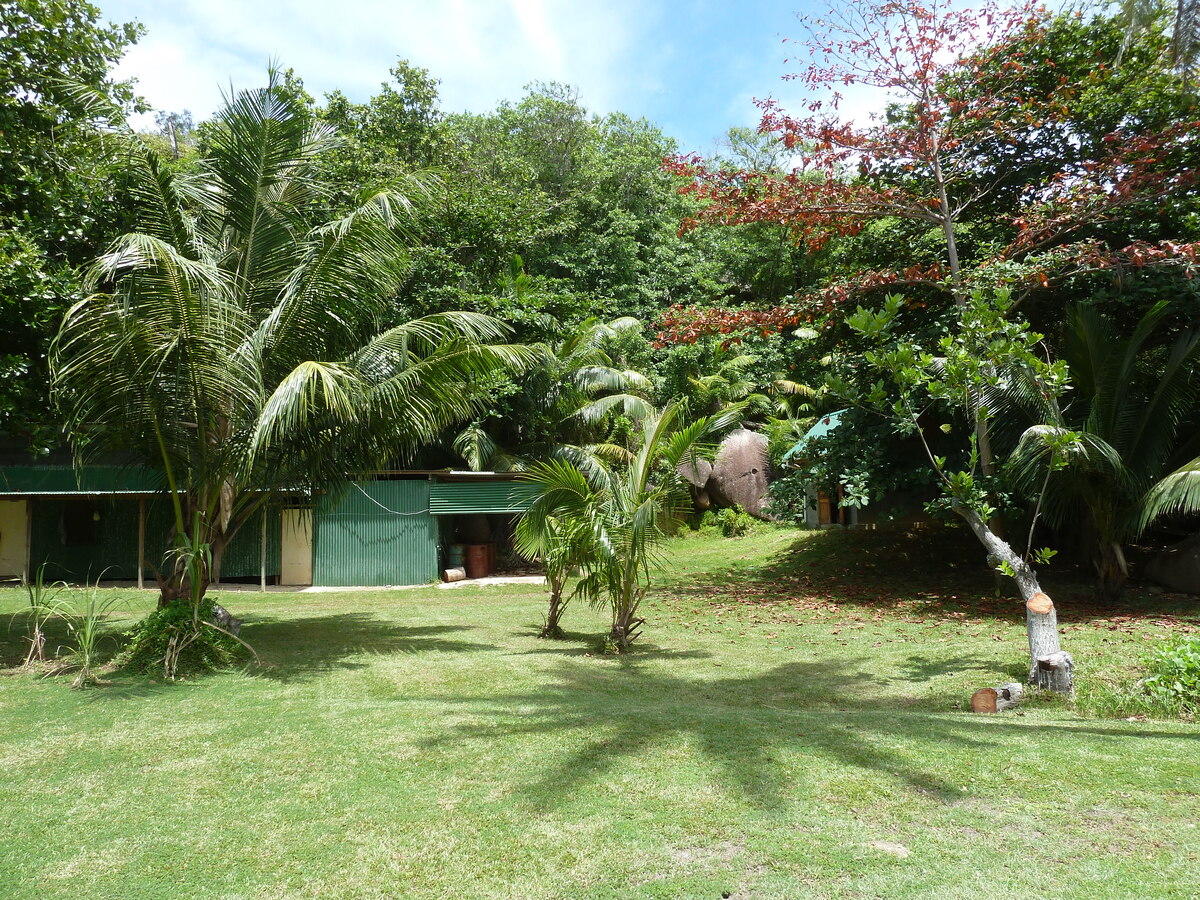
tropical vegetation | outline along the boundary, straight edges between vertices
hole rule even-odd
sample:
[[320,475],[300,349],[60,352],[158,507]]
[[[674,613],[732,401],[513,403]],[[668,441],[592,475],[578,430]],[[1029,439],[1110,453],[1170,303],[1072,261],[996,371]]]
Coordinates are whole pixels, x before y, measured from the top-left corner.
[[[798,75],[827,105],[799,111],[764,101],[759,130],[734,129],[708,157],[688,156],[655,124],[617,112],[594,115],[571,85],[538,83],[492,110],[453,114],[442,109],[436,73],[398,59],[374,97],[312,96],[295,70],[272,72],[263,88],[233,93],[215,118],[198,122],[185,110],[155,110],[158,133],[132,134],[125,121],[146,105],[110,72],[141,29],[109,25],[83,0],[15,0],[3,5],[0,64],[9,77],[0,112],[8,144],[0,202],[0,314],[21,347],[0,348],[12,374],[0,403],[0,429],[26,452],[138,462],[160,472],[173,502],[173,554],[160,567],[163,603],[200,597],[239,530],[272,495],[339,489],[349,474],[388,465],[520,470],[574,481],[575,503],[605,525],[594,542],[551,507],[525,547],[556,572],[547,632],[556,633],[566,597],[615,598],[614,624],[630,629],[671,511],[688,507],[665,461],[646,451],[650,422],[732,416],[767,435],[777,464],[820,414],[849,406],[835,435],[813,443],[779,510],[801,516],[814,486],[853,504],[960,517],[985,543],[990,564],[1040,596],[1033,568],[1075,560],[1094,568],[1098,596],[1116,598],[1141,553],[1194,529],[1200,498],[1196,347],[1198,234],[1194,4],[1130,3],[1072,15],[1021,4],[970,11],[934,3],[843,4],[799,27],[814,62]],[[865,126],[841,119],[837,94],[849,83],[892,90],[888,113]],[[596,563],[636,520],[645,533],[629,533],[625,577]],[[656,514],[636,517],[646,490]]]
[[[480,410],[488,395],[478,387],[503,370],[519,369],[532,355],[525,348],[489,343],[509,333],[505,325],[479,313],[443,312],[399,322],[390,303],[408,261],[404,240],[412,199],[424,189],[417,179],[365,192],[344,215],[331,217],[317,161],[338,143],[332,128],[310,120],[273,73],[266,87],[234,95],[208,130],[208,147],[190,172],[173,171],[156,150],[135,143],[129,150],[127,174],[135,211],[135,229],[119,237],[91,268],[85,285],[95,291],[69,309],[52,349],[53,387],[78,453],[118,452],[162,472],[174,512],[174,542],[210,546],[212,555],[195,571],[201,594],[211,578],[219,578],[222,554],[239,529],[275,494],[343,482],[347,473],[410,457],[444,430]],[[195,587],[185,565],[168,565],[160,577],[164,606]]]

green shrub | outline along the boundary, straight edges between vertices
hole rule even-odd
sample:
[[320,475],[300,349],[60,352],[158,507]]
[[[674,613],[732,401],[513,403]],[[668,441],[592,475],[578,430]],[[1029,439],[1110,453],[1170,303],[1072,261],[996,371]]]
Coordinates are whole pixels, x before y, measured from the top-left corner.
[[1154,705],[1175,715],[1195,716],[1200,710],[1200,635],[1176,635],[1166,641],[1145,658],[1144,663],[1147,674],[1138,684]]
[[756,520],[740,507],[723,508],[715,515],[715,520],[725,537],[739,537],[751,532],[756,524]]
[[1169,638],[1140,661],[1144,676],[1135,681],[1132,674],[1124,676],[1093,673],[1079,680],[1076,698],[1079,707],[1097,716],[1119,718],[1134,716],[1146,716],[1158,718],[1196,718],[1200,711],[1200,635],[1179,635]]
[[754,531],[759,522],[747,513],[740,506],[718,510],[710,509],[692,519],[692,527],[699,535],[712,536],[720,534],[726,537],[739,537]]
[[807,524],[808,491],[813,479],[812,475],[806,471],[790,471],[788,474],[771,482],[769,488],[771,514],[784,521],[791,522],[802,526]]
[[126,633],[127,644],[115,661],[117,667],[127,671],[148,674],[161,674],[167,677],[204,672],[228,667],[236,661],[243,647],[235,639],[202,623],[214,618],[214,601],[207,598],[201,601],[199,612],[201,622],[197,631],[190,603],[178,602],[153,612]]

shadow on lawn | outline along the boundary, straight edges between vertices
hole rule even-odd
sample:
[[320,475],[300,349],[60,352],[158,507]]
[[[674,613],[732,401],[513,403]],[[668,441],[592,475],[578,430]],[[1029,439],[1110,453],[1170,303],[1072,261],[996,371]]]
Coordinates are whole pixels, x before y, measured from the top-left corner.
[[[303,682],[334,670],[355,670],[369,667],[373,661],[354,659],[368,655],[417,654],[429,652],[480,652],[497,650],[493,645],[456,639],[450,635],[473,630],[468,626],[401,626],[364,613],[344,613],[301,618],[246,617],[241,635],[259,655],[261,667],[245,659],[248,674],[284,683]],[[216,673],[186,676],[177,682],[165,682],[153,675],[116,672],[111,675],[111,680],[89,694],[91,701],[136,699],[182,689]]]
[[915,653],[909,655],[902,665],[901,672],[904,680],[909,682],[928,681],[941,676],[970,671],[980,671],[992,674],[998,672],[1008,672],[1018,681],[1023,680],[1026,674],[1023,670],[1023,664],[1017,664],[1015,668],[1012,660],[987,659],[976,654],[965,654],[947,658],[932,657],[922,653]]
[[[565,632],[562,637],[554,639],[541,639],[534,649],[519,651],[521,655],[556,655],[566,657],[580,657],[604,655],[602,651],[603,633]],[[712,656],[709,651],[668,649],[639,639],[636,644],[636,652],[610,657],[623,668],[636,668],[647,662],[668,659],[706,659]],[[538,636],[537,631],[522,631],[519,636]]]
[[251,668],[252,673],[283,682],[303,680],[334,669],[361,669],[371,664],[364,661],[354,661],[354,657],[371,654],[381,655],[444,652],[460,653],[490,651],[497,649],[494,645],[463,640],[454,636],[473,630],[470,626],[450,625],[399,625],[366,613],[342,613],[302,618],[247,617],[241,635],[258,653],[263,663],[262,668]]
[[[543,809],[569,802],[579,792],[594,786],[628,784],[628,777],[661,762],[666,746],[695,748],[724,773],[724,780],[751,803],[766,808],[783,807],[795,793],[820,789],[830,763],[851,769],[884,774],[925,797],[947,804],[967,799],[966,792],[937,773],[956,768],[948,759],[1011,760],[1014,742],[1046,730],[1061,733],[1064,739],[1050,743],[1065,765],[1080,751],[1078,741],[1067,741],[1068,733],[1102,744],[1115,738],[1200,739],[1200,735],[1124,730],[1118,722],[1111,729],[1091,722],[1085,727],[899,708],[878,693],[881,680],[865,671],[871,660],[863,658],[782,665],[752,677],[695,678],[642,670],[632,672],[605,665],[577,665],[565,662],[555,681],[536,690],[483,697],[443,697],[438,700],[469,711],[475,722],[454,725],[424,745],[427,751],[459,748],[466,742],[488,743],[507,736],[537,737],[546,761],[535,780],[520,789],[530,804]],[[1046,753],[1043,741],[1033,753]],[[933,752],[937,761],[923,762]]]
[[[690,585],[672,584],[666,592],[685,597],[723,599],[730,593],[741,603],[773,603],[795,598],[823,600],[840,605],[885,609],[903,604],[907,613],[937,617],[962,616],[1011,622],[1024,621],[1024,609],[1014,590],[997,598],[994,574],[986,565],[980,545],[962,528],[924,528],[906,532],[887,529],[855,531],[831,530],[801,537],[762,565],[702,576]],[[1200,622],[1200,603],[1176,595],[1148,593],[1132,586],[1120,603],[1102,604],[1093,600],[1091,583],[1080,572],[1061,565],[1044,569],[1041,580],[1057,604],[1061,621],[1068,624],[1125,616],[1151,616]]]
[[[477,707],[473,714],[486,716],[487,722],[457,726],[427,746],[453,746],[464,740],[490,741],[498,735],[586,735],[602,723],[607,735],[559,758],[527,789],[530,799],[543,804],[546,797],[566,798],[591,783],[600,782],[653,755],[658,745],[682,738],[722,768],[733,785],[752,802],[769,808],[782,804],[805,772],[788,772],[777,765],[777,753],[824,754],[856,766],[890,773],[920,791],[948,802],[959,797],[959,789],[864,737],[858,716],[846,714],[871,709],[876,725],[903,721],[872,696],[881,681],[864,670],[866,659],[786,664],[759,676],[700,679],[649,671],[636,662],[638,652],[621,666],[564,667],[556,682],[532,692],[485,697],[448,698],[448,702]],[[971,737],[950,735],[947,739],[956,752],[989,746]]]
[[[32,615],[24,610],[0,618],[0,671],[19,666],[23,661],[29,649],[28,635],[33,621]],[[72,645],[72,636],[68,630],[65,620],[58,618],[51,618],[42,625],[45,636],[45,654],[49,659],[59,655],[62,649]]]

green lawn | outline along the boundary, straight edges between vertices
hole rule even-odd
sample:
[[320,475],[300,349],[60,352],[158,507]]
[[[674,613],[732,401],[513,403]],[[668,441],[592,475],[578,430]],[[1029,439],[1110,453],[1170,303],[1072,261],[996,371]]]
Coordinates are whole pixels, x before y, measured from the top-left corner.
[[[992,599],[989,579],[935,539],[908,544],[882,535],[769,531],[738,540],[684,538],[673,545],[663,587],[652,597],[643,646],[624,659],[590,655],[603,617],[579,606],[566,613],[576,640],[549,643],[534,637],[543,599],[539,589],[502,587],[331,594],[225,594],[221,601],[248,620],[244,632],[270,666],[167,685],[134,678],[86,691],[12,671],[0,674],[0,896],[7,898],[621,898],[1066,898],[1200,896],[1200,725],[1086,718],[1064,703],[1034,702],[1017,712],[982,718],[962,711],[972,691],[1019,674],[1026,653],[1018,603]],[[1066,582],[1055,591],[1082,682],[1129,668],[1148,644],[1171,629],[1196,627],[1195,611],[1162,598],[1133,597],[1130,611],[1092,610]],[[0,655],[9,663],[21,653],[20,619],[0,631]],[[0,596],[4,624],[24,599],[7,588]],[[127,603],[130,617],[152,603],[145,593]]]

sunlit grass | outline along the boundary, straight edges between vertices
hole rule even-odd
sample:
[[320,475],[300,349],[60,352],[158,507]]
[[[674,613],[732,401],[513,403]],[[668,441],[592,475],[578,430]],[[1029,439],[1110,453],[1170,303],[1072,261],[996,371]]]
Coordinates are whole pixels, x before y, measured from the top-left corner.
[[[593,653],[604,618],[579,604],[567,611],[568,641],[538,640],[544,593],[533,586],[358,593],[222,595],[268,666],[171,684],[117,676],[113,685],[72,691],[68,677],[0,676],[0,798],[6,817],[0,847],[0,896],[15,898],[565,898],[1034,897],[1191,897],[1200,892],[1200,727],[1189,723],[1095,719],[1059,702],[1031,702],[1017,712],[982,718],[963,711],[971,692],[1020,673],[1026,648],[1017,602],[994,598],[988,574],[914,542],[871,536],[769,529],[739,540],[686,539],[673,544],[639,649],[616,659]],[[1196,626],[1176,601],[1134,598],[1143,616],[1091,609],[1075,598],[1082,586],[1054,586],[1081,681],[1133,665],[1144,648],[1166,632]],[[21,661],[20,617],[0,644],[5,663]],[[123,599],[126,623],[151,607],[149,594]],[[0,604],[6,625],[25,599],[5,589]]]

